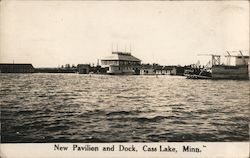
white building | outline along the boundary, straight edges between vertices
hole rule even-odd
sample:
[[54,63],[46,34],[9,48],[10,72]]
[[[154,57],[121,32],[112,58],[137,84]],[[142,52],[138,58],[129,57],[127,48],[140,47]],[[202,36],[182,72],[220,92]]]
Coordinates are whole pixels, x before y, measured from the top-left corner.
[[156,74],[153,68],[141,68],[140,70],[140,74],[143,75],[155,75]]
[[170,70],[169,73],[167,70],[163,69],[157,69],[156,68],[155,73],[159,75],[163,75],[170,74]]
[[108,67],[108,69],[107,73],[110,74],[139,74],[140,72],[140,68],[141,60],[131,55],[131,53],[121,52],[111,52],[113,53],[109,56],[108,56],[101,60],[101,65],[104,67]]
[[236,66],[241,65],[248,65],[249,60],[249,56],[235,56],[236,58],[235,62]]

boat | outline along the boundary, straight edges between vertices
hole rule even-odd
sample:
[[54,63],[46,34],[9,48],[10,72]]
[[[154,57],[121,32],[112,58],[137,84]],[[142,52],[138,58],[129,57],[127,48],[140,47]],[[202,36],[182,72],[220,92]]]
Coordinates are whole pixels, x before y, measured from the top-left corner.
[[202,67],[198,65],[196,65],[192,68],[188,69],[184,71],[184,77],[185,75],[187,79],[210,79],[212,78],[212,74],[210,68],[207,66],[210,64],[210,60],[205,67]]
[[[229,79],[244,80],[248,80],[249,78],[249,56],[245,55],[243,55],[242,51],[230,51],[233,52],[239,52],[239,54],[235,55],[230,55],[232,54],[228,51],[227,50],[228,55],[224,56],[226,57],[228,62],[226,65],[220,63],[220,55],[208,54],[200,54],[203,55],[211,55],[212,57],[212,64],[211,68],[209,68],[212,71],[206,71],[207,67],[208,68],[208,64],[206,65],[206,69],[200,69],[200,73],[199,71],[186,70],[184,75],[189,79],[215,79],[213,80],[220,79]],[[235,58],[235,62],[234,65],[230,65],[230,58]]]
[[202,72],[202,70],[198,73],[197,73],[193,70],[185,70],[184,76],[185,75],[187,79],[211,79],[212,77],[211,72],[203,70]]
[[245,80],[249,79],[249,74],[248,65],[239,65],[235,66],[223,65],[216,65],[212,67],[212,79],[232,79],[241,80]]
[[[243,55],[242,51],[231,51],[231,54],[228,50],[227,53],[228,55],[224,56],[226,57],[228,61],[227,65],[222,64],[214,65],[212,67],[212,79],[231,79],[244,80],[248,80],[249,78],[249,71],[248,66],[249,68],[249,56],[245,55]],[[230,65],[230,61],[232,57],[233,59],[234,57],[235,61],[234,65]],[[231,55],[232,52],[238,52],[237,55]]]

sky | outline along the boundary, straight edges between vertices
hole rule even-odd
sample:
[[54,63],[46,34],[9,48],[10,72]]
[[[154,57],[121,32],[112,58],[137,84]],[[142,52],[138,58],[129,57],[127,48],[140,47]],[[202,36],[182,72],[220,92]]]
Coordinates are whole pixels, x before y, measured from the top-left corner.
[[142,63],[158,63],[162,65],[186,65],[195,63],[199,60],[207,60],[210,56],[198,56],[198,54],[216,54],[225,55],[227,50],[246,50],[247,54],[249,50],[249,1],[131,1],[27,1],[5,1],[1,1],[0,16],[1,23],[0,34],[0,63],[31,63],[36,67],[55,67],[66,64],[97,63],[97,60],[110,55],[112,50],[116,50],[118,45],[118,51],[131,50],[131,54],[142,60]]

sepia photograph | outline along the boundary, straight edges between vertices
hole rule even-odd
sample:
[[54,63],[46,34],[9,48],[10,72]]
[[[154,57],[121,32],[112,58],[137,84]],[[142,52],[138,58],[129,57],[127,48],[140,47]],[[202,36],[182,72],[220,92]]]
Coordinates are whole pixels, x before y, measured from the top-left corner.
[[[28,144],[33,143],[40,144],[55,143],[51,150],[61,150],[60,143],[72,143],[72,150],[100,150],[90,145],[94,143],[122,143],[117,147],[117,151],[138,150],[131,146],[126,146],[126,143],[151,143],[185,142],[189,143],[208,142],[239,142],[248,143],[250,136],[249,123],[250,101],[249,16],[249,1],[67,1],[63,1],[1,0],[0,5],[0,84],[1,124],[1,152],[3,158],[8,157],[3,149],[3,145]],[[140,149],[143,152],[163,151],[178,152],[172,146],[155,148],[147,144]],[[183,145],[182,152],[201,152],[201,149]],[[74,143],[85,143],[82,147]],[[115,150],[111,147],[103,150]]]

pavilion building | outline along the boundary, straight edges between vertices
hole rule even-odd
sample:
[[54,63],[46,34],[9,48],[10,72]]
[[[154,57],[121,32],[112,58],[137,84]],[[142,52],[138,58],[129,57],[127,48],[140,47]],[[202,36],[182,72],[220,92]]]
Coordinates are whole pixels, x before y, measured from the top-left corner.
[[131,53],[123,52],[112,52],[112,54],[111,55],[106,57],[101,60],[101,65],[104,67],[108,67],[108,71],[107,72],[108,74],[121,75],[127,75],[140,74],[140,70],[141,60],[131,55]]

